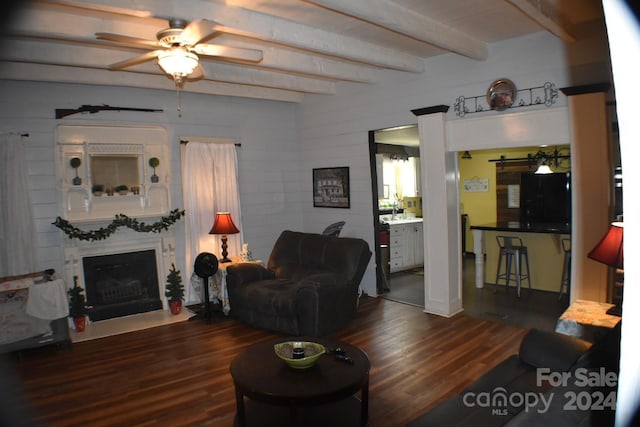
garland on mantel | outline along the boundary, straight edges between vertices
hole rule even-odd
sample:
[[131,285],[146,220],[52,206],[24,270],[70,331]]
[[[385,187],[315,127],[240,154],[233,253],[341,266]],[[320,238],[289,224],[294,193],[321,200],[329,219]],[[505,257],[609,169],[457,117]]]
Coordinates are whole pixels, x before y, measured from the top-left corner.
[[68,221],[58,216],[52,224],[59,228],[71,238],[93,241],[106,239],[111,235],[120,227],[126,227],[139,232],[152,232],[157,233],[166,230],[185,214],[184,210],[175,209],[170,212],[168,216],[161,217],[160,221],[150,224],[146,224],[123,214],[117,214],[112,222],[106,228],[102,227],[97,230],[84,231],[74,226]]

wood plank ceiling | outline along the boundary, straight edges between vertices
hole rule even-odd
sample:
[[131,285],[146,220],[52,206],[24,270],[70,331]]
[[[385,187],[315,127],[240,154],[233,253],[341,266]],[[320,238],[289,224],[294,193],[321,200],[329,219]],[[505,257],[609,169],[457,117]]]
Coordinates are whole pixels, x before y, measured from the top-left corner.
[[216,32],[204,42],[231,47],[257,49],[262,52],[262,61],[254,63],[200,55],[200,63],[204,77],[186,81],[181,89],[190,92],[293,102],[301,102],[307,93],[332,95],[338,91],[341,82],[375,85],[382,70],[403,73],[428,73],[424,59],[448,53],[464,56],[475,61],[486,61],[488,44],[539,31],[547,31],[569,43],[575,40],[573,29],[584,22],[602,18],[600,0],[135,0],[51,0],[23,2],[23,7],[15,11],[5,25],[0,47],[0,79],[25,80],[123,86],[174,90],[172,79],[161,70],[154,59],[117,70],[110,69],[110,65],[152,51],[154,47],[96,39],[96,33],[112,33],[155,41],[157,32],[169,27],[169,19],[210,20]]

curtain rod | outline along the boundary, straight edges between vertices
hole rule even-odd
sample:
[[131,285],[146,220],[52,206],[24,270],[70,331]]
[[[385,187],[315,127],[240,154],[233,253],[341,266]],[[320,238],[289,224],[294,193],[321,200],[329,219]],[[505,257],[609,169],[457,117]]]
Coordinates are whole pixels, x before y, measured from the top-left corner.
[[[187,140],[180,139],[180,144],[187,144],[190,142]],[[239,143],[233,142],[234,146],[239,147],[241,147],[241,143]],[[229,143],[230,144],[232,142],[211,142],[214,143],[225,144]]]

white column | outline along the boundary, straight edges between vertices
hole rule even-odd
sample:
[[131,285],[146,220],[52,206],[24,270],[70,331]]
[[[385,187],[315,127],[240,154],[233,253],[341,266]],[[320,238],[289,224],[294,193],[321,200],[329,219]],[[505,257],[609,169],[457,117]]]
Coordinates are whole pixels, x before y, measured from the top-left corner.
[[605,89],[596,86],[596,92],[586,92],[579,90],[590,87],[580,87],[569,89],[562,89],[569,95],[569,105],[572,141],[571,155],[572,171],[572,236],[571,301],[579,299],[607,302],[608,266],[590,259],[586,256],[605,234],[613,217],[612,174],[608,128],[611,124],[606,109]]
[[475,284],[476,288],[484,288],[484,272],[485,250],[485,234],[484,230],[472,229],[474,246],[475,262]]
[[460,260],[460,241],[461,237],[459,204],[457,194],[457,154],[446,150],[445,119],[446,106],[439,106],[413,112],[418,115],[422,176],[424,229],[425,267],[425,312],[449,317],[462,311],[462,276]]

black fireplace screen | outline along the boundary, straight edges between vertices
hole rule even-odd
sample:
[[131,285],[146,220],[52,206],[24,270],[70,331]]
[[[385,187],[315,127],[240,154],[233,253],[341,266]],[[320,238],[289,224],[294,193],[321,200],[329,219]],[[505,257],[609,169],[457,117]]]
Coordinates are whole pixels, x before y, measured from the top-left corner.
[[89,307],[89,316],[92,321],[102,320],[162,309],[162,304],[159,291],[155,250],[146,250],[134,252],[88,257],[83,257],[83,265],[87,303]]

